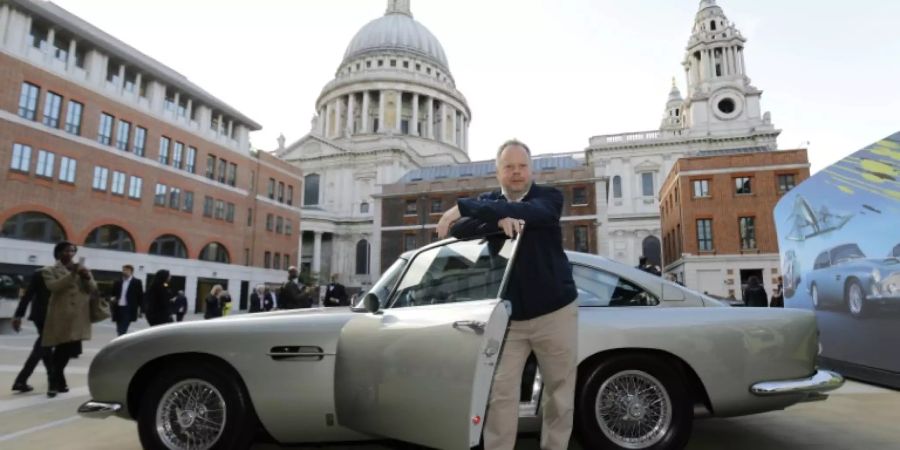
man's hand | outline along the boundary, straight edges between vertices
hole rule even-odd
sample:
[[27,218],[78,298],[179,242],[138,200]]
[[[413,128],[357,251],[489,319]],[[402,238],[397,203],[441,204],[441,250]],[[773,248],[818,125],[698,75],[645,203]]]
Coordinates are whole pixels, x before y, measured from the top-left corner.
[[17,317],[12,319],[12,327],[15,332],[20,332],[22,319]]
[[459,210],[456,205],[445,212],[441,217],[438,223],[437,228],[438,237],[442,239],[448,236],[450,227],[457,221],[461,218]]
[[498,221],[498,226],[509,238],[514,238],[520,234],[525,224],[524,220],[512,218],[507,217]]
[[83,266],[79,265],[77,267],[77,271],[78,275],[82,277],[83,279],[87,280],[91,278],[91,274],[90,270]]

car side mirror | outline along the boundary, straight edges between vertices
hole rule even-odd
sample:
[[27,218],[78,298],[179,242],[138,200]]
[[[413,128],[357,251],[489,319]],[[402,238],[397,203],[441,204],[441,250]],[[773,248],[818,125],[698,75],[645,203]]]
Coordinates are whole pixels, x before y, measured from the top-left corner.
[[378,297],[373,293],[369,293],[365,295],[363,302],[364,306],[367,311],[373,313],[377,313],[380,309],[380,301]]

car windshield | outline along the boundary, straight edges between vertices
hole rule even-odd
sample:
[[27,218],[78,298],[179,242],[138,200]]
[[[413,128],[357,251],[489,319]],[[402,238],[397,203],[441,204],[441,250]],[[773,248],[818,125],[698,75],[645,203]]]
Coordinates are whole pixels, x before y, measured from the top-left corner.
[[[407,262],[407,260],[403,258],[398,258],[381,276],[367,293],[374,293],[383,305],[393,287]],[[363,301],[364,295],[360,295],[356,307],[363,307],[364,305]]]
[[396,288],[389,303],[389,308],[394,308],[498,298],[500,285],[514,246],[512,241],[502,236],[494,236],[487,238],[474,240],[458,241],[424,250],[413,259]]
[[834,264],[849,260],[856,259],[865,258],[864,254],[856,244],[847,244],[836,247],[831,250],[831,258],[832,264]]

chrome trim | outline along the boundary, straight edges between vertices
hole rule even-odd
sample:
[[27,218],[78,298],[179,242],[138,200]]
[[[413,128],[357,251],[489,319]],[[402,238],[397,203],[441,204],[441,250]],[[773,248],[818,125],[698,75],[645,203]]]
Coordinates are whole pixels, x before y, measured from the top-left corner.
[[118,403],[97,402],[92,400],[80,405],[77,412],[81,417],[90,418],[103,419],[115,414],[122,408],[122,405]]
[[792,380],[770,381],[759,382],[751,386],[750,390],[754,395],[763,396],[767,396],[815,392],[824,392],[836,389],[842,386],[844,382],[843,377],[837,373],[825,370],[819,370],[814,374],[807,378],[796,379]]
[[539,368],[536,368],[535,377],[532,389],[532,394],[529,401],[519,403],[519,417],[537,417],[543,388],[543,382],[541,373]]

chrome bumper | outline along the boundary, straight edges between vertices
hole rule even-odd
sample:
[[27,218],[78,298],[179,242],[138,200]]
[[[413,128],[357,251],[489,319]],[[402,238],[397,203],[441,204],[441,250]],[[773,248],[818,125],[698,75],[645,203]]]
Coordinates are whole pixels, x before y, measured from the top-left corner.
[[87,418],[92,418],[103,419],[115,414],[122,408],[122,405],[118,403],[109,403],[92,401],[88,401],[80,406],[77,411],[80,416]]
[[757,383],[751,386],[750,391],[754,394],[760,396],[773,396],[791,394],[807,394],[815,398],[819,394],[836,389],[842,386],[844,382],[843,377],[837,373],[825,370],[819,370],[814,374],[807,378],[777,381],[766,381]]

